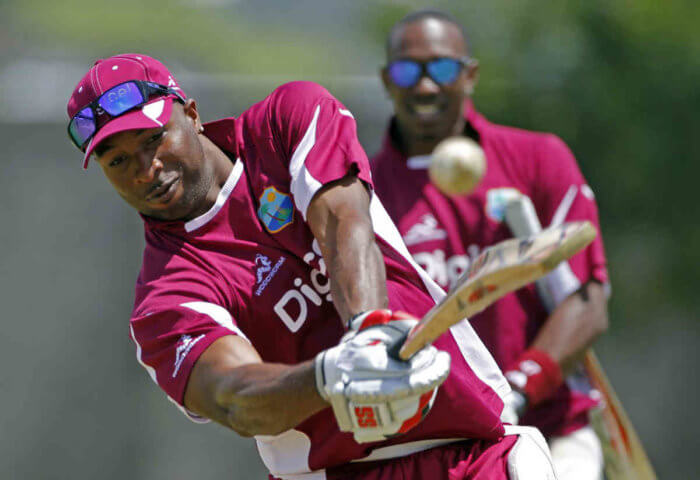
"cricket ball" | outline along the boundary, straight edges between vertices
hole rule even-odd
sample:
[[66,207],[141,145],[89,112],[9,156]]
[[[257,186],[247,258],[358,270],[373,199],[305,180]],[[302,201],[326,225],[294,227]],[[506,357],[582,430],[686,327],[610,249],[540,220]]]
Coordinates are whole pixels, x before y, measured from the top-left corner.
[[464,195],[469,193],[474,189],[484,176],[486,168],[486,161],[483,149],[475,141],[466,137],[456,136],[446,138],[439,143],[433,151],[429,168],[429,176],[431,181],[442,192],[449,195]]

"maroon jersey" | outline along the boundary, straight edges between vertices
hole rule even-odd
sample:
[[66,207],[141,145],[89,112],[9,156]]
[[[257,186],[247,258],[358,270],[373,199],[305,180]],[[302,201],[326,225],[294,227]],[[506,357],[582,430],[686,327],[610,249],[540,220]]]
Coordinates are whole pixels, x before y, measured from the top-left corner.
[[[309,202],[321,186],[343,177],[352,169],[371,188],[370,164],[356,137],[356,124],[350,112],[324,89],[312,83],[296,82],[284,85],[237,118],[228,118],[205,125],[204,134],[230,156],[235,166],[210,211],[188,222],[160,222],[144,217],[146,244],[142,269],[138,278],[131,330],[139,360],[168,396],[187,413],[182,403],[187,380],[198,357],[214,341],[224,335],[237,335],[250,341],[264,361],[294,364],[313,358],[318,352],[337,344],[345,330],[332,301],[327,270],[317,243],[305,219]],[[277,436],[256,437],[262,459],[272,474],[284,478],[317,470],[313,478],[324,478],[322,469],[359,459],[401,456],[427,443],[444,443],[448,437],[498,439],[504,433],[499,417],[503,408],[502,399],[510,390],[494,361],[467,322],[463,322],[437,340],[436,346],[452,354],[452,371],[439,391],[432,411],[422,423],[407,434],[383,443],[357,445],[349,433],[340,433],[330,408],[308,418],[294,429]],[[422,316],[443,294],[442,290],[413,262],[397,230],[374,194],[370,208],[377,241],[386,265],[389,308]]]
[[[530,196],[542,225],[548,225],[555,215],[569,221],[586,219],[599,228],[598,215],[593,193],[585,181],[571,152],[559,138],[553,135],[526,131],[493,124],[476,112],[469,101],[465,109],[466,129],[477,138],[486,155],[487,165],[485,176],[470,195],[448,197],[440,192],[429,180],[427,172],[429,157],[405,157],[392,142],[391,126],[381,150],[372,160],[373,177],[377,194],[396,223],[409,250],[417,261],[437,283],[446,289],[461,275],[482,249],[513,236],[503,220],[506,201],[516,192]],[[532,341],[548,315],[532,285],[507,296],[469,320],[502,369],[511,366]],[[564,384],[551,399],[532,409],[521,419],[523,424],[537,425],[546,435],[561,434],[579,428],[587,423],[587,411],[595,404],[584,386],[576,391]],[[600,234],[589,247],[569,261],[571,268],[581,282],[596,280],[607,285],[608,278],[602,240]]]

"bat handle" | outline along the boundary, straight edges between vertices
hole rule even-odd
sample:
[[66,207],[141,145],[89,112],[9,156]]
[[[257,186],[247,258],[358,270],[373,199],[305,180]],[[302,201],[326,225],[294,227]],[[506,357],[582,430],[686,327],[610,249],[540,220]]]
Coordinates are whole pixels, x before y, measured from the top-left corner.
[[[580,282],[569,266],[568,262],[564,261],[546,276],[538,280],[536,284],[539,295],[546,309],[550,312],[569,295],[580,288]],[[532,202],[528,196],[521,195],[507,203],[505,211],[505,220],[514,236],[523,237],[540,233],[542,227]]]
[[409,359],[413,355],[409,355],[405,358],[400,354],[402,347],[409,335],[410,331],[393,340],[387,347],[387,352],[391,358],[401,361],[405,361]]

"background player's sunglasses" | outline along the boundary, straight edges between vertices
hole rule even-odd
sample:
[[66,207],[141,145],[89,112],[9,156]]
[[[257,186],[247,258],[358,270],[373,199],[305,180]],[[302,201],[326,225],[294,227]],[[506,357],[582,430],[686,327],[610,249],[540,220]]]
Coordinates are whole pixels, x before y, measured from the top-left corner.
[[470,59],[467,56],[460,59],[445,57],[441,57],[425,62],[420,62],[412,60],[404,59],[395,60],[388,65],[388,72],[392,82],[396,85],[402,88],[410,88],[416,85],[423,76],[427,74],[435,83],[441,86],[453,83],[457,78],[463,67],[470,63]]
[[174,89],[154,83],[138,80],[132,80],[115,86],[105,92],[98,98],[79,111],[70,121],[68,127],[68,133],[71,140],[80,150],[85,151],[85,145],[93,137],[97,130],[110,120],[119,116],[146,103],[153,97],[174,94],[184,104],[184,97]]

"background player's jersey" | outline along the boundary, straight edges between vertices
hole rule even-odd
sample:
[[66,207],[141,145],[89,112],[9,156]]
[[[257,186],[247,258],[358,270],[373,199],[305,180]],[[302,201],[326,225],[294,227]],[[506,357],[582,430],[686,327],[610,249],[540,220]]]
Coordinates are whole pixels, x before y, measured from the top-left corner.
[[[305,218],[310,200],[322,185],[340,178],[353,169],[368,186],[372,186],[368,160],[358,142],[353,116],[325,90],[312,83],[296,82],[282,86],[236,119],[225,119],[205,125],[204,133],[232,158],[235,165],[214,206],[203,215],[188,222],[161,222],[145,218],[146,248],[130,327],[139,360],[173,401],[181,406],[188,377],[197,358],[213,341],[225,335],[238,335],[250,341],[264,361],[294,364],[313,358],[319,351],[337,344],[345,330],[332,302],[326,266]],[[452,370],[427,418],[415,429],[386,443],[361,445],[354,442],[351,434],[339,432],[330,407],[281,435],[256,437],[262,460],[274,475],[281,477],[322,469],[366,456],[384,446],[422,440],[461,437],[494,439],[504,434],[499,418],[509,387],[492,358],[466,321],[438,339],[436,346],[452,354]],[[374,194],[370,214],[386,266],[389,307],[422,316],[443,293],[411,260],[399,234]]]
[[[427,171],[429,156],[406,158],[392,142],[392,125],[386,136],[382,149],[372,160],[373,177],[377,194],[396,223],[409,250],[417,261],[437,283],[447,290],[484,248],[513,236],[503,220],[505,202],[517,191],[530,196],[543,226],[549,225],[558,209],[567,221],[587,219],[599,228],[598,215],[593,193],[585,181],[572,154],[563,142],[554,135],[531,132],[492,124],[478,114],[468,102],[465,108],[467,124],[465,133],[475,136],[484,150],[487,160],[486,175],[470,195],[449,197],[439,192],[429,180]],[[510,367],[532,341],[548,315],[532,285],[505,297],[483,312],[469,320],[502,369]],[[527,412],[520,422],[538,426],[546,435],[561,434],[579,428],[587,423],[587,410],[595,404],[584,392],[574,392],[565,384],[547,401]],[[568,262],[581,283],[593,279],[608,285],[608,278],[602,239],[600,234],[592,244]]]

